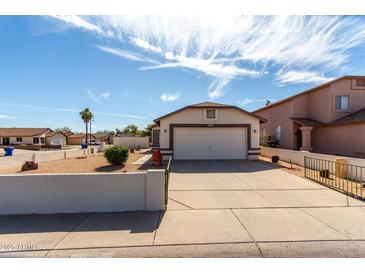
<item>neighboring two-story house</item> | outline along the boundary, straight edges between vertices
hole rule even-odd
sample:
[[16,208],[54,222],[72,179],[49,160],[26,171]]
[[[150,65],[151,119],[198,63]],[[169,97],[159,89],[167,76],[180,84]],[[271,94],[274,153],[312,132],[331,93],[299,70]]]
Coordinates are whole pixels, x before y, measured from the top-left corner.
[[344,76],[305,91],[277,102],[272,103],[253,112],[255,114],[267,119],[266,123],[261,124],[261,136],[270,136],[275,139],[277,143],[277,147],[285,149],[302,150],[314,151],[314,152],[357,157],[365,157],[365,76]]

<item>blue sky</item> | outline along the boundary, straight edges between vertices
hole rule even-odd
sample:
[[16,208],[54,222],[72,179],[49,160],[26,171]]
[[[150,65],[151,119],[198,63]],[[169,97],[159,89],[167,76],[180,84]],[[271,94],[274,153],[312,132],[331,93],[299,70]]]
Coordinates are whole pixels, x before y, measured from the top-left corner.
[[81,109],[88,107],[96,114],[92,131],[121,128],[131,123],[143,127],[157,117],[186,105],[204,101],[211,101],[236,105],[250,111],[264,105],[267,99],[273,101],[281,99],[344,74],[365,75],[365,17],[261,17],[199,17],[109,16],[59,16],[51,17],[29,16],[0,16],[0,127],[57,127],[68,126],[77,131],[84,128],[78,114]]

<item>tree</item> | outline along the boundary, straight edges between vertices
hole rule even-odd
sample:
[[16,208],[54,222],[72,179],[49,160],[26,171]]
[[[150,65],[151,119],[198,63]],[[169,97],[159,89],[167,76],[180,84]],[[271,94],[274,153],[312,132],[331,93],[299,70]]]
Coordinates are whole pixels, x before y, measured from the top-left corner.
[[88,127],[89,123],[93,116],[93,115],[89,108],[84,108],[86,109],[82,110],[79,114],[81,118],[85,124],[86,137],[85,142],[88,143]]
[[138,126],[134,125],[135,124],[132,124],[128,125],[128,126],[124,128],[123,132],[124,134],[128,134],[137,135],[138,133]]
[[140,134],[138,134],[144,137],[148,137],[152,135],[152,128],[156,125],[154,124],[148,124],[145,128],[144,130],[140,131]]
[[55,132],[67,132],[72,130],[68,127],[66,126],[65,126],[63,127],[54,129]]

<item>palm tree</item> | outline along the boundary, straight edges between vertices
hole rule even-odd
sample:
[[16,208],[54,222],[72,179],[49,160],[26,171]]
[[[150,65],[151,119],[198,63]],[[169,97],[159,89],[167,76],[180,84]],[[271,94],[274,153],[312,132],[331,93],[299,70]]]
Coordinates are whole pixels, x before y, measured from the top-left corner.
[[94,121],[93,118],[94,118],[94,114],[90,111],[90,123],[89,121],[90,125],[89,127],[90,131],[89,129],[90,133],[90,137],[91,139],[92,129],[92,121]]
[[86,137],[85,141],[87,145],[88,142],[88,127],[89,123],[92,118],[91,118],[93,115],[89,108],[86,108],[79,113],[81,118],[85,124],[86,132]]

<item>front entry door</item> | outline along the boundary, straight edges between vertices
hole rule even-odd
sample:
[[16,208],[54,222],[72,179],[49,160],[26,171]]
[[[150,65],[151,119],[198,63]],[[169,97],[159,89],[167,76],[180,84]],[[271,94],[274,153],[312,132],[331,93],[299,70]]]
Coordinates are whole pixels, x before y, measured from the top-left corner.
[[154,130],[153,133],[153,147],[159,147],[160,145],[160,130]]
[[3,140],[3,145],[9,145],[10,143],[10,138],[6,137],[4,137]]
[[296,150],[299,151],[302,146],[302,133],[300,129],[298,129],[295,134],[296,136]]

